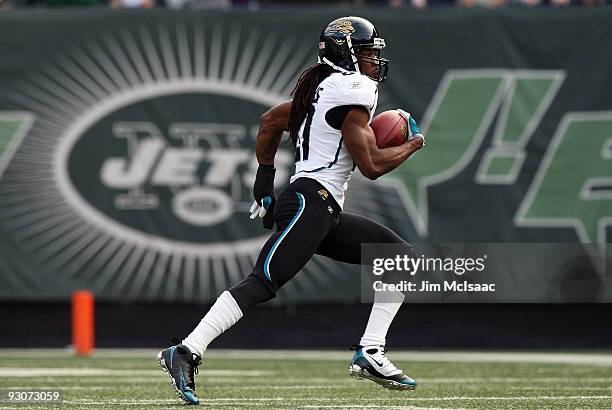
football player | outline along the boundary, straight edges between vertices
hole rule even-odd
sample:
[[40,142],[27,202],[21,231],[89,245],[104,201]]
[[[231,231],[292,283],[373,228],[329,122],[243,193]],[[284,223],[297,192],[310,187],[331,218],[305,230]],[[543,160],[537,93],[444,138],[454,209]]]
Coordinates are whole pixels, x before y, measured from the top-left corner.
[[[292,94],[292,99],[274,107],[262,115],[256,145],[256,153],[259,165],[253,190],[255,198],[251,218],[261,217],[265,228],[277,228],[262,248],[252,273],[220,295],[212,307],[193,331],[178,345],[162,350],[157,357],[163,369],[168,373],[179,396],[188,403],[197,404],[194,375],[210,342],[238,321],[249,308],[275,297],[277,291],[295,275],[315,253],[348,263],[360,264],[361,243],[396,243],[404,246],[406,254],[416,257],[413,248],[390,229],[365,217],[343,212],[345,192],[355,167],[367,178],[374,179],[394,169],[423,146],[424,138],[413,118],[404,112],[410,128],[408,140],[400,146],[378,149],[373,131],[369,125],[376,108],[378,95],[377,85],[387,79],[388,61],[379,56],[386,43],[369,20],[357,17],[343,17],[329,23],[321,33],[319,48],[319,63],[302,73]],[[404,390],[416,388],[416,382],[394,366],[385,354],[385,342],[387,331],[404,298],[401,292],[385,292],[384,300],[376,294],[369,320],[349,367],[349,373],[355,377],[369,379],[387,388]],[[274,158],[284,130],[288,130],[295,149],[296,170],[289,185],[276,200],[274,190]]]

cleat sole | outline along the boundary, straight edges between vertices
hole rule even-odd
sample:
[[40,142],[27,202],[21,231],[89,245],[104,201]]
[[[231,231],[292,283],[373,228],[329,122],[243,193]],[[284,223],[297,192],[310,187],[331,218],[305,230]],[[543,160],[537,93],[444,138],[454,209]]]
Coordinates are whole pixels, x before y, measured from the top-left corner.
[[348,371],[349,375],[354,378],[358,380],[364,380],[364,379],[372,381],[376,383],[382,387],[391,390],[402,391],[415,390],[417,386],[399,383],[395,381],[380,378],[371,374],[357,365],[351,364]]

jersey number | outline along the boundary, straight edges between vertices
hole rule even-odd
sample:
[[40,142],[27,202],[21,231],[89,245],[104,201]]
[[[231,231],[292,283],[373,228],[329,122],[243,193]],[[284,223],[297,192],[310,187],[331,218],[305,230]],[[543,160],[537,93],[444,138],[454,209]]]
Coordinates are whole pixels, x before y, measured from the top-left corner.
[[320,97],[320,93],[323,89],[323,87],[318,87],[316,91],[311,104],[308,109],[303,133],[302,137],[296,146],[296,150],[295,163],[304,160],[308,160],[309,152],[309,144],[312,121],[314,116],[315,110],[315,105],[318,101]]

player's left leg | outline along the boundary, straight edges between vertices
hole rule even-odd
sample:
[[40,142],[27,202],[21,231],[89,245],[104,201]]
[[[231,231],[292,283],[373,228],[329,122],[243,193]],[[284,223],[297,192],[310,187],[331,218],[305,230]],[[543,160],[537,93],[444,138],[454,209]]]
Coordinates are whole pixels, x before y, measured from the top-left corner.
[[329,233],[334,231],[340,212],[340,207],[324,199],[317,192],[324,187],[312,179],[300,178],[288,186],[279,198],[274,213],[277,230],[264,244],[251,274],[221,294],[215,303],[197,326],[182,342],[193,352],[202,356],[213,339],[231,327],[249,310],[255,305],[273,299],[280,288],[298,273],[315,252],[321,242]]
[[[416,381],[404,374],[401,370],[396,368],[385,355],[386,336],[389,328],[404,300],[404,294],[400,292],[387,292],[375,292],[374,302],[366,328],[349,367],[349,372],[353,377],[369,379],[389,389],[408,390],[416,388]],[[413,247],[388,228],[363,216],[341,212],[336,230],[323,241],[316,252],[321,255],[327,256],[339,261],[355,264],[361,264],[361,243],[396,243],[406,248],[406,254],[416,256]]]
[[318,192],[323,187],[315,181],[301,178],[289,185],[279,198],[275,210],[275,219],[277,231],[271,235],[262,248],[252,273],[220,295],[211,308],[188,336],[179,345],[170,347],[159,352],[157,358],[163,370],[167,372],[178,395],[188,404],[198,404],[199,400],[195,394],[194,375],[208,346],[213,340],[240,320],[245,312],[257,304],[262,303],[275,297],[277,291],[299,271],[312,256],[323,239],[336,228],[340,208],[321,197]]

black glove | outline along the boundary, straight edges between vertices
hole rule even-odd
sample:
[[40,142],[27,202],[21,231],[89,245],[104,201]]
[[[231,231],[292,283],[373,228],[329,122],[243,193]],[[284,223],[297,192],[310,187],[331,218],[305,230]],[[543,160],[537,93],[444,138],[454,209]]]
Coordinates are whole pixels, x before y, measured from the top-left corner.
[[276,200],[274,190],[274,185],[275,169],[273,165],[262,165],[260,164],[258,168],[253,188],[253,193],[255,200],[250,210],[251,214],[251,219],[255,219],[258,216],[263,219],[263,226],[267,229],[272,229],[274,225],[274,206]]

